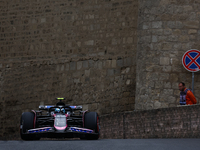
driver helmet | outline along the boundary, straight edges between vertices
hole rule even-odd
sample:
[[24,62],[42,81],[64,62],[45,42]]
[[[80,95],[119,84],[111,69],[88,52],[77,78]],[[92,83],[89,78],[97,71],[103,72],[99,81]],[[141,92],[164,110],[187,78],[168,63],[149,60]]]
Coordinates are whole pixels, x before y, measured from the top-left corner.
[[55,108],[55,113],[60,113],[60,108]]
[[61,110],[62,113],[65,113],[65,109],[63,107]]

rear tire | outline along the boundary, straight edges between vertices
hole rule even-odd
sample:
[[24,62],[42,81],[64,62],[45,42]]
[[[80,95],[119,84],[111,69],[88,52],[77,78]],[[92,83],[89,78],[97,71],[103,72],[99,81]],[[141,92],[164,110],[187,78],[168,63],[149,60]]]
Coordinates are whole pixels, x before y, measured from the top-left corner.
[[91,129],[95,131],[95,133],[99,133],[96,135],[86,135],[86,139],[89,140],[97,140],[99,138],[100,134],[99,121],[99,117],[97,113],[95,112],[87,112],[86,114],[85,112],[84,121],[84,127],[90,129]]
[[24,112],[21,117],[20,124],[21,127],[22,125],[22,128],[20,128],[20,135],[22,140],[38,140],[40,139],[39,135],[28,134],[24,134],[28,131],[26,130],[33,129],[34,127],[34,122],[35,114],[32,112]]

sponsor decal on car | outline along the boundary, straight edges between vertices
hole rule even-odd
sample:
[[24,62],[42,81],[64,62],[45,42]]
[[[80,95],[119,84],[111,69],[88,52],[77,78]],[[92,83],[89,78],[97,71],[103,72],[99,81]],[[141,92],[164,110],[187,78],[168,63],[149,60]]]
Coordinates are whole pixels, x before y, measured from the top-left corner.
[[70,127],[70,130],[73,131],[78,132],[89,133],[93,133],[93,130],[82,128],[74,127]]
[[40,132],[44,132],[52,130],[52,128],[50,127],[43,127],[45,128],[40,128],[32,129],[28,130],[28,133],[35,133]]

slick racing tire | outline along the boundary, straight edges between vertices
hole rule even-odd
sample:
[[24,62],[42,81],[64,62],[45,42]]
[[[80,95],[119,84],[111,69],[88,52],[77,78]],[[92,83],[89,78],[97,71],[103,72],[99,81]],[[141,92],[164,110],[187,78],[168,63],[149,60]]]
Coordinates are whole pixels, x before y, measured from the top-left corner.
[[86,135],[86,139],[89,140],[97,140],[99,138],[100,134],[99,121],[99,117],[97,113],[95,112],[87,112],[86,114],[85,112],[84,121],[84,128],[86,128],[91,129],[95,131],[95,133],[99,133],[96,135]]
[[35,128],[34,127],[34,120],[35,114],[32,112],[24,112],[21,117],[20,124],[20,135],[22,140],[38,140],[40,139],[39,135],[25,134],[27,131],[27,130]]

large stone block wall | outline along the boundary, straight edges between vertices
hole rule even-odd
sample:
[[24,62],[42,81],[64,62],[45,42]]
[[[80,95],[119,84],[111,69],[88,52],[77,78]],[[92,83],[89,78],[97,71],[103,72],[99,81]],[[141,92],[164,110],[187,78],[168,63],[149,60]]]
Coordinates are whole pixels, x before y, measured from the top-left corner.
[[[199,12],[200,3],[199,1],[177,0],[153,0],[149,1],[145,0],[139,0],[138,40],[137,59],[136,103],[135,108],[138,110],[143,110],[156,108],[173,107],[177,105],[179,101],[179,96],[178,83],[181,81],[185,82],[187,87],[191,89],[192,77],[192,73],[186,71],[182,65],[182,57],[185,52],[190,49],[200,49],[200,42],[199,44],[200,36],[200,10]],[[194,94],[199,102],[200,96],[199,90],[200,80],[200,74],[198,71],[195,75],[195,79]]]
[[101,138],[110,139],[108,138],[117,139],[123,139],[135,138],[139,139],[144,138],[199,138],[200,126],[200,105],[192,105],[194,106],[173,107],[169,108],[151,109],[153,110],[136,111],[104,115],[100,117],[101,131]]
[[21,113],[33,109],[37,109],[41,101],[45,104],[56,104],[55,97],[67,97],[66,103],[74,105],[83,105],[84,109],[96,111],[100,114],[105,114],[123,111],[133,110],[135,101],[136,61],[137,38],[136,34],[137,30],[137,22],[138,0],[118,0],[114,1],[108,0],[48,0],[17,1],[19,0],[8,1],[4,0],[0,2],[0,100],[0,137],[4,137],[11,133],[15,133],[19,131],[19,121]]

